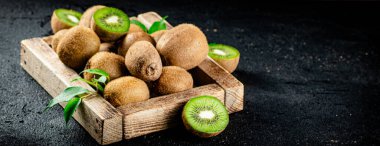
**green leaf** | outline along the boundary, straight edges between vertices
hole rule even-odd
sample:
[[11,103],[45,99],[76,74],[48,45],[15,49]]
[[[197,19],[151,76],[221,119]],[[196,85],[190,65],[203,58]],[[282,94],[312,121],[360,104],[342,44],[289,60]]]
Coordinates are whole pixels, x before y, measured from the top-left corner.
[[130,23],[133,24],[138,25],[142,30],[143,28],[143,31],[147,32],[147,29],[144,24],[143,25],[140,21],[136,20],[131,20]]
[[64,109],[64,117],[66,124],[67,124],[70,119],[75,111],[78,107],[81,102],[81,98],[76,97],[71,99],[70,99],[65,108]]
[[166,16],[164,17],[159,21],[154,22],[150,28],[148,32],[150,34],[154,33],[155,32],[161,30],[166,30],[167,28],[165,21],[165,19],[169,16]]
[[99,82],[105,84],[107,80],[106,76],[102,76],[98,79],[96,80]]
[[110,80],[109,75],[108,73],[100,69],[87,69],[83,71],[79,74],[85,73],[83,72],[88,72],[89,73],[98,75],[102,76],[106,76],[108,82]]
[[45,111],[55,105],[61,102],[66,102],[73,98],[74,97],[78,95],[84,94],[85,93],[89,93],[89,90],[86,89],[78,86],[72,86],[74,87],[69,87],[67,88],[60,94],[56,97],[51,100],[45,109]]

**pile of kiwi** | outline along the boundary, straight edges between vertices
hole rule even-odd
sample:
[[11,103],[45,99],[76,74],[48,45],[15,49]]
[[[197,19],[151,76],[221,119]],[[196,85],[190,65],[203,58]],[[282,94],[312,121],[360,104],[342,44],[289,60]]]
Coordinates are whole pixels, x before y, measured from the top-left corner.
[[[121,10],[116,8],[101,5],[97,5],[87,9],[83,14],[74,10],[62,9],[58,9],[53,12],[51,20],[51,26],[54,34],[51,44],[52,48],[57,54],[60,60],[67,66],[79,72],[85,69],[99,69],[108,73],[110,78],[104,88],[103,97],[116,107],[135,102],[141,102],[147,100],[153,95],[166,95],[184,91],[193,88],[193,76],[187,71],[196,67],[207,58],[207,56],[211,57],[229,72],[233,72],[236,68],[239,60],[240,53],[234,47],[218,44],[209,44],[205,35],[198,27],[192,24],[181,24],[169,30],[160,30],[150,34],[142,23],[137,20],[130,20],[129,16]],[[194,97],[185,105],[182,114],[182,118],[185,126],[188,130],[201,137],[209,137],[217,135],[225,129],[229,120],[228,113],[222,102],[213,96],[206,96]],[[98,76],[85,71],[83,77],[87,80],[93,80]]]

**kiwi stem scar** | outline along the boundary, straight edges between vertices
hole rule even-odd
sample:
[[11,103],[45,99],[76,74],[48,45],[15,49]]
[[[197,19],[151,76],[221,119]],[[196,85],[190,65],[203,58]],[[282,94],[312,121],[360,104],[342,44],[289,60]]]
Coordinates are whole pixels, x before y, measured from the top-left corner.
[[107,24],[117,24],[119,20],[118,21],[119,17],[117,16],[114,15],[110,16],[107,18],[105,20]]
[[211,119],[215,117],[215,115],[213,111],[209,110],[203,110],[205,111],[200,111],[199,113],[199,117],[202,119]]
[[75,23],[78,23],[79,21],[80,20],[76,17],[72,15],[67,15],[67,18],[71,21]]

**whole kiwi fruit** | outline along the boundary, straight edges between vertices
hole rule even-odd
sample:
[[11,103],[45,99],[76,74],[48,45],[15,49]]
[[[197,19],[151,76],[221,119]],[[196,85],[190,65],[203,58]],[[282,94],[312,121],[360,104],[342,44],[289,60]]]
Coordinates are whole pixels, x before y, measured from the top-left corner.
[[194,97],[189,100],[184,107],[182,113],[182,120],[184,124],[186,129],[198,136],[204,138],[215,136],[221,133],[227,126],[229,122],[229,117],[227,109],[221,101],[215,97],[211,96],[204,95],[202,96]]
[[[85,67],[85,69],[100,69],[108,73],[111,80],[124,76],[127,74],[127,70],[124,64],[124,58],[116,54],[108,52],[99,52],[97,53],[89,59]],[[86,72],[84,72],[84,79],[91,81],[91,80],[94,76],[93,74]]]
[[63,29],[59,31],[53,35],[51,45],[52,45],[52,49],[56,52],[57,52],[57,47],[59,43],[59,42],[65,35],[68,30],[69,29]]
[[148,87],[145,82],[137,78],[130,76],[124,76],[126,77],[121,77],[114,80],[113,80],[106,85],[104,91],[104,98],[108,101],[114,106],[116,107],[130,103],[134,102],[138,102],[148,100],[150,96]]
[[155,42],[151,36],[145,32],[136,32],[132,33],[128,33],[122,41],[120,45],[119,44],[118,53],[120,55],[124,57],[131,45],[138,41],[147,41],[151,43],[153,45],[155,45]]
[[91,27],[96,33],[102,41],[107,42],[113,42],[117,40],[123,36],[128,32],[130,24],[130,21],[128,15],[123,12],[123,11],[116,8],[109,7],[105,7],[95,11],[91,20]]
[[162,72],[160,77],[159,79],[155,81],[155,87],[157,92],[162,95],[170,94],[179,92],[187,90],[192,88],[193,86],[193,79],[190,73],[188,72],[184,69],[180,67],[174,66],[166,66],[162,68]]
[[157,31],[151,34],[151,37],[156,41],[154,42],[158,42],[161,37],[167,30],[160,30],[158,31]]
[[156,47],[158,51],[164,58],[165,62],[169,65],[179,66],[187,70],[191,69],[195,67],[201,63],[207,56],[208,52],[208,43],[206,37],[200,29],[194,25],[190,24],[180,24],[172,29],[168,30],[162,35],[157,43]]
[[99,52],[114,52],[116,47],[115,48],[115,44],[112,42],[104,42],[100,44]]
[[100,40],[96,34],[95,33],[95,32],[88,28],[83,26],[75,26],[68,30],[65,35],[59,42],[58,46],[57,47],[57,53],[61,61],[66,65],[71,68],[76,69],[83,69],[83,68],[90,57],[91,57],[96,53],[98,52],[100,44]]
[[239,51],[235,48],[231,46],[222,44],[209,44],[209,51],[208,56],[209,56],[225,69],[230,73],[231,73],[237,68],[239,61],[240,55]]
[[135,24],[130,24],[130,27],[128,33],[141,32],[145,32],[142,28]]
[[96,5],[94,6],[93,6],[87,9],[83,14],[79,22],[79,26],[80,25],[90,28],[91,26],[91,20],[93,16],[94,13],[98,10],[107,6],[102,5]]
[[73,10],[63,9],[55,9],[53,13],[51,19],[51,26],[53,33],[55,33],[63,29],[67,29],[72,27],[78,25],[79,22],[81,18],[82,14],[78,12]]
[[150,42],[146,41],[138,41],[133,44],[129,49],[125,56],[125,65],[128,69],[131,74],[132,75],[145,81],[153,81],[157,80],[160,76],[162,72],[162,63],[159,54],[155,48]]

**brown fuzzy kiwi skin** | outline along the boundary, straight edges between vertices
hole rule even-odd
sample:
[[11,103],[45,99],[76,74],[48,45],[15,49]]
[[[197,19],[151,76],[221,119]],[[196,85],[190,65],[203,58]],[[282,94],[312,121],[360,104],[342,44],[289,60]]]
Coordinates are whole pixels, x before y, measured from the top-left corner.
[[59,31],[53,35],[51,45],[52,45],[52,49],[56,52],[57,52],[57,47],[60,41],[65,35],[65,33],[69,30],[67,29],[63,29]]
[[100,40],[96,34],[90,29],[86,27],[82,26],[75,26],[70,29],[60,41],[57,47],[57,53],[60,59],[64,64],[73,69],[83,69],[89,58],[91,58],[94,54],[98,52],[100,45]]
[[129,49],[125,56],[125,65],[130,73],[131,73],[131,75],[141,79],[145,81],[153,81],[157,80],[160,76],[162,72],[162,63],[159,54],[155,48],[150,42],[146,41],[138,41],[133,44]]
[[237,57],[233,59],[223,59],[213,58],[214,62],[215,60],[216,62],[230,73],[234,72],[235,71],[237,67],[239,62],[240,56]]
[[191,69],[195,67],[201,63],[207,56],[209,51],[208,46],[207,38],[199,28],[194,25],[190,24],[181,24],[169,30],[162,35],[157,43],[156,47],[159,52],[165,59],[167,65],[179,66],[187,70]]
[[94,6],[93,6],[89,8],[83,13],[81,18],[79,22],[79,26],[80,25],[90,28],[91,26],[91,20],[94,13],[98,10],[107,6],[100,5],[96,5]]
[[99,52],[114,52],[115,48],[115,46],[113,42],[105,42],[100,44]]
[[135,102],[139,102],[143,101],[148,100],[150,96],[148,87],[145,82],[137,78],[130,76],[124,76],[126,77],[121,77],[114,80],[113,80],[107,84],[104,90],[104,98],[108,101],[114,106],[116,107],[130,103]]
[[[99,69],[103,70],[109,74],[110,78],[110,80],[114,80],[115,79],[126,75],[127,74],[127,70],[124,64],[124,58],[116,54],[108,52],[99,52],[97,53],[89,59],[86,65],[85,69]],[[93,74],[85,72],[83,75],[84,75],[84,79],[91,81],[91,80],[94,76]]]
[[130,27],[128,33],[141,32],[146,32],[144,30],[137,25],[135,24],[130,24]]
[[103,42],[113,42],[117,40],[127,34],[127,32],[110,32],[101,28],[97,26],[95,22],[94,17],[92,17],[91,22],[91,29],[94,30],[99,37]]
[[118,54],[122,56],[126,56],[125,55],[132,44],[138,41],[146,41],[150,42],[153,46],[155,46],[155,42],[153,38],[148,34],[145,32],[137,32],[133,33],[128,33],[123,40],[122,40],[120,45],[118,49]]
[[59,19],[55,12],[57,11],[54,11],[51,18],[51,27],[54,34],[63,29],[68,29],[72,27],[72,26],[69,25],[59,20]]
[[161,37],[167,30],[160,30],[158,31],[157,31],[151,34],[151,37],[156,41],[154,42],[158,42]]
[[156,91],[157,92],[162,95],[170,94],[179,92],[187,90],[192,88],[193,86],[193,79],[190,73],[188,72],[184,69],[180,67],[174,66],[166,66],[162,68],[162,73],[159,79],[155,81],[155,85]]
[[219,134],[225,130],[222,130],[222,131],[215,133],[206,133],[198,132],[190,126],[187,122],[187,120],[186,120],[184,111],[183,110],[182,115],[181,117],[183,122],[186,129],[195,135],[196,135],[202,138],[207,138],[215,136]]

